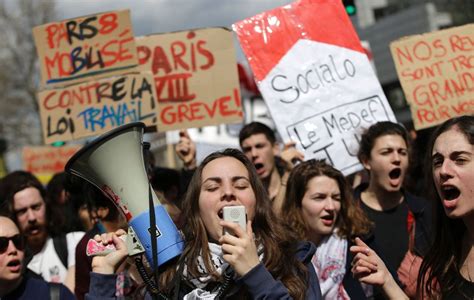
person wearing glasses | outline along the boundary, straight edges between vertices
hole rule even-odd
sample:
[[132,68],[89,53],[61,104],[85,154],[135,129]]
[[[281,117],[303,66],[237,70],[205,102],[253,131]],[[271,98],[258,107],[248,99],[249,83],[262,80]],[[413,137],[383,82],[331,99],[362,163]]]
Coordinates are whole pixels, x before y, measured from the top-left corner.
[[8,217],[15,222],[21,233],[25,237],[26,247],[25,268],[29,275],[36,276],[49,282],[62,283],[74,292],[75,258],[75,249],[77,244],[83,236],[85,232],[70,232],[64,235],[60,230],[64,224],[56,211],[56,206],[52,204],[46,193],[45,188],[35,175],[29,172],[17,170],[0,179],[0,214]]
[[52,285],[43,280],[28,277],[23,275],[23,264],[25,243],[23,237],[20,233],[18,228],[13,221],[6,217],[0,216],[0,299],[4,300],[17,299],[59,299],[64,300],[71,299],[75,299],[74,295],[62,284],[56,284]]

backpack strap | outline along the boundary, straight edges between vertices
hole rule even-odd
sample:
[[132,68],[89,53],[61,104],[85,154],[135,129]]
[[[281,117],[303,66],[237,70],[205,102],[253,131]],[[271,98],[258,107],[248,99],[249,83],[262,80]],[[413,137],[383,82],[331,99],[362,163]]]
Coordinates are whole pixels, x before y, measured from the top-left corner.
[[66,269],[67,271],[68,267],[68,251],[66,235],[64,233],[53,238],[53,240],[54,248],[60,260]]
[[58,283],[48,282],[48,284],[50,292],[50,299],[53,300],[60,300],[60,292],[62,284]]

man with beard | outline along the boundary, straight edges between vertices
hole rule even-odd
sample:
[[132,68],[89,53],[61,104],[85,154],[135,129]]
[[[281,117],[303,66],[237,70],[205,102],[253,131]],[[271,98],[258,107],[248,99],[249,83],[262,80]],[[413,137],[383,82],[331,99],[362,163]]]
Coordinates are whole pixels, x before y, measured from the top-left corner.
[[242,150],[247,157],[254,165],[260,178],[265,186],[272,201],[273,210],[276,214],[280,214],[282,204],[284,199],[287,181],[289,173],[295,162],[304,160],[304,155],[294,147],[294,143],[285,144],[283,151],[280,153],[279,145],[276,141],[275,135],[273,130],[264,124],[259,122],[251,122],[243,127],[239,134],[239,142]]
[[49,282],[64,283],[72,292],[74,289],[75,247],[84,234],[83,232],[72,232],[65,235],[60,234],[61,225],[46,197],[46,191],[37,178],[29,172],[21,171],[16,171],[9,174],[0,180],[0,189],[1,213],[9,217],[15,222],[26,239],[26,257],[25,264],[29,273],[33,276],[40,277]]
[[24,238],[19,232],[18,227],[8,218],[4,217],[0,217],[0,298],[3,300],[18,299],[50,299],[53,294],[56,295],[56,299],[75,299],[73,294],[61,284],[53,285],[48,285],[45,281],[25,276],[22,273],[24,258]]

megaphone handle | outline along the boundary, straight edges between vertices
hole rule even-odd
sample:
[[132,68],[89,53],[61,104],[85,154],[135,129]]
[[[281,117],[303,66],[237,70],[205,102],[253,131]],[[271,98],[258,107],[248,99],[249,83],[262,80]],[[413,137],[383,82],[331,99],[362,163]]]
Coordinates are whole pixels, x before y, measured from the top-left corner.
[[[93,239],[89,239],[89,240],[86,247],[86,255],[94,257],[95,256],[104,256],[114,251],[116,251],[116,248],[114,244],[103,245],[102,243],[98,242]],[[122,239],[126,244],[127,242],[127,235],[123,235],[118,238]]]

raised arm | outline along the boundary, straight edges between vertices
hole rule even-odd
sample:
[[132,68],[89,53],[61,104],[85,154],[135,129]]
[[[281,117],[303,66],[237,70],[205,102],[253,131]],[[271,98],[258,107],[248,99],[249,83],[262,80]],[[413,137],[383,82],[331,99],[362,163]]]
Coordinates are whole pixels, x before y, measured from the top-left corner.
[[304,155],[301,151],[297,150],[295,146],[297,144],[294,142],[290,142],[285,144],[281,153],[281,158],[292,168],[295,164],[299,162],[304,161]]
[[197,167],[196,154],[196,147],[194,141],[190,137],[186,130],[181,130],[179,134],[180,135],[180,139],[178,143],[175,148],[176,153],[183,163],[185,170],[193,170]]

